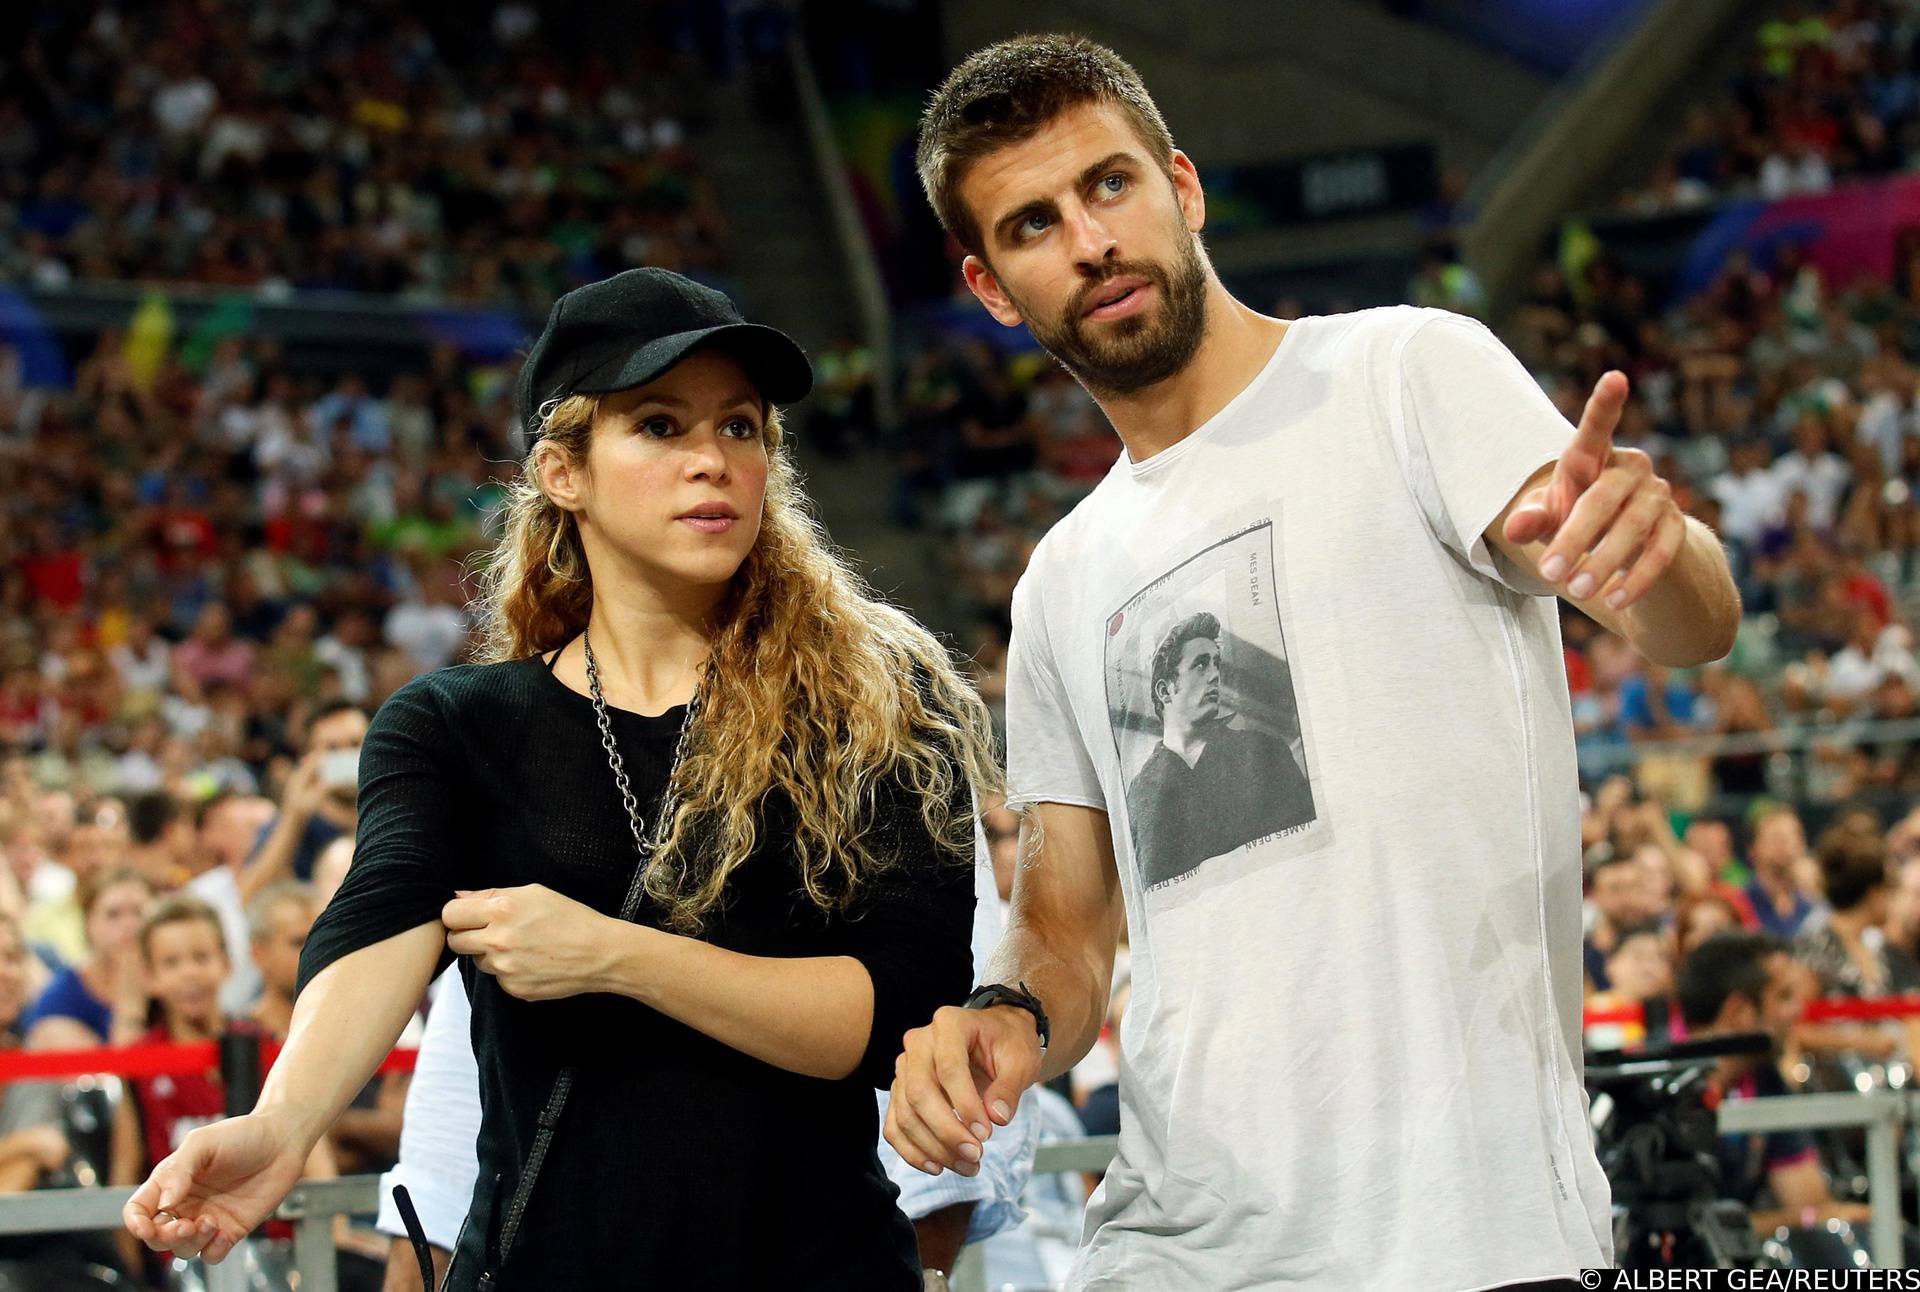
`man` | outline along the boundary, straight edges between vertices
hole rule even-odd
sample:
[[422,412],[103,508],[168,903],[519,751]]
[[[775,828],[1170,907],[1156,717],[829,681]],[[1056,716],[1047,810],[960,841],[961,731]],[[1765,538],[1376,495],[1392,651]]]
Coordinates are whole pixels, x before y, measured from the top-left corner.
[[[1227,294],[1201,248],[1206,196],[1134,71],[1110,51],[1080,38],[1030,35],[975,53],[935,93],[924,120],[918,168],[933,205],[968,254],[965,281],[998,322],[1027,326],[1100,403],[1127,450],[1099,486],[1040,543],[1013,599],[1007,706],[1010,801],[1026,810],[1012,920],[971,1008],[949,1008],[906,1036],[885,1134],[908,1162],[964,1174],[1031,1084],[1063,1073],[1092,1046],[1106,1007],[1117,909],[1126,906],[1134,990],[1124,1026],[1119,1154],[1090,1205],[1086,1241],[1069,1288],[1142,1292],[1268,1286],[1461,1292],[1567,1276],[1612,1260],[1610,1194],[1593,1149],[1580,1077],[1580,874],[1576,766],[1554,591],[1658,661],[1685,666],[1725,654],[1738,624],[1738,600],[1717,540],[1682,515],[1644,454],[1611,447],[1626,383],[1610,373],[1573,432],[1517,361],[1477,321],[1405,307],[1286,322],[1261,316]],[[1309,827],[1250,842],[1158,887],[1135,852],[1124,788],[1122,694],[1138,671],[1141,614],[1194,596],[1230,611],[1236,637],[1260,640],[1276,694],[1291,690],[1315,817]]]
[[300,953],[317,912],[309,887],[297,881],[283,881],[266,889],[246,908],[249,956],[261,981],[261,991],[248,1014],[272,1039],[284,1041],[291,1024]]
[[317,855],[334,839],[353,832],[357,823],[357,754],[369,725],[366,711],[344,699],[320,705],[308,720],[305,752],[284,786],[280,813],[263,833],[254,855],[241,874],[241,887],[248,901],[270,884],[288,878],[310,880]]
[[1595,990],[1604,991],[1612,987],[1606,965],[1617,948],[1620,929],[1654,918],[1659,914],[1649,901],[1641,863],[1636,853],[1614,852],[1603,856],[1595,862],[1589,874],[1589,899],[1594,911],[1593,923],[1583,942],[1583,966]]
[[1763,930],[1783,939],[1795,936],[1814,909],[1813,901],[1801,890],[1795,876],[1795,867],[1808,853],[1804,830],[1796,812],[1787,806],[1777,805],[1765,809],[1753,822],[1749,855],[1753,878],[1743,890]]
[[1223,701],[1220,620],[1202,611],[1175,624],[1154,653],[1150,678],[1150,699],[1162,729],[1160,740],[1126,792],[1144,878],[1151,884],[1186,874],[1209,857],[1312,820],[1312,793],[1284,742],[1261,732],[1229,726],[1234,713]]
[[[1728,1097],[1765,1097],[1790,1093],[1777,1067],[1789,1033],[1805,1005],[1801,976],[1783,943],[1767,934],[1727,930],[1712,936],[1693,951],[1682,966],[1678,982],[1679,1005],[1691,1035],[1702,1037],[1745,1031],[1764,1031],[1773,1039],[1772,1057],[1730,1057],[1719,1060],[1716,1085]],[[1792,1130],[1762,1134],[1721,1136],[1719,1148],[1722,1194],[1752,1205],[1765,1185],[1777,1206],[1752,1212],[1754,1230],[1766,1236],[1782,1225],[1810,1226],[1836,1218],[1863,1225],[1869,1218],[1867,1206],[1835,1201],[1822,1170],[1813,1138],[1806,1131]]]
[[[257,795],[221,791],[200,803],[195,812],[198,872],[185,883],[186,890],[207,903],[220,915],[225,945],[238,949],[250,935],[247,902],[242,890],[243,863],[252,843],[275,815],[271,801]],[[253,957],[231,955],[228,975],[220,990],[221,1009],[230,1015],[245,1012],[259,995],[263,983]]]

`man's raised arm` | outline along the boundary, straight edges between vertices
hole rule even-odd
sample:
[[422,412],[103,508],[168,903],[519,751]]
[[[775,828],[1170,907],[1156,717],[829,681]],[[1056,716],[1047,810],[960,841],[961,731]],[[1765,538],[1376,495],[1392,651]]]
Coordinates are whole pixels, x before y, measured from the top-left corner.
[[1682,513],[1667,482],[1655,473],[1649,456],[1640,450],[1614,447],[1612,439],[1629,391],[1625,375],[1610,371],[1596,386],[1574,437],[1559,460],[1532,476],[1485,532],[1486,540],[1604,626],[1626,638],[1641,654],[1658,663],[1682,668],[1721,659],[1730,651],[1740,622],[1741,604],[1723,548],[1710,528]]

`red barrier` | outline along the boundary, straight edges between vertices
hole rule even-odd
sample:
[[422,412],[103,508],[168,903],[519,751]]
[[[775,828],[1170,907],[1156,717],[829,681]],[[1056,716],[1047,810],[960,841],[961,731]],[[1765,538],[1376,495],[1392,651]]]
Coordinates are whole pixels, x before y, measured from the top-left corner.
[[[51,1079],[90,1075],[113,1075],[123,1077],[185,1076],[218,1069],[218,1046],[214,1041],[182,1044],[152,1043],[61,1051],[0,1051],[0,1084],[23,1079]],[[418,1055],[415,1049],[394,1049],[382,1063],[378,1072],[412,1072]],[[262,1042],[262,1070],[270,1068],[282,1048],[277,1042]]]
[[[1920,995],[1904,995],[1871,999],[1861,998],[1823,998],[1810,1001],[1804,1009],[1801,1018],[1807,1022],[1852,1021],[1877,1021],[1920,1016]],[[1644,1023],[1644,1010],[1638,1002],[1623,1005],[1589,1008],[1583,1011],[1583,1027],[1611,1025],[1636,1025]]]

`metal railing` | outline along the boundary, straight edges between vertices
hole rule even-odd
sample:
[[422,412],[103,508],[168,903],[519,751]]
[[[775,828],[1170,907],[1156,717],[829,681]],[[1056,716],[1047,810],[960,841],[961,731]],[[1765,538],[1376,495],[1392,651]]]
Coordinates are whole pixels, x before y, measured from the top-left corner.
[[[301,1181],[290,1193],[275,1215],[294,1224],[294,1249],[300,1292],[337,1292],[337,1265],[331,1225],[336,1215],[367,1214],[378,1210],[379,1176],[365,1175],[329,1180]],[[0,1236],[119,1229],[122,1209],[134,1191],[132,1187],[47,1189],[0,1197]],[[246,1270],[235,1260],[205,1267],[209,1292],[247,1292]]]
[[1919,1091],[1879,1090],[1859,1093],[1844,1092],[1788,1095],[1722,1102],[1718,1111],[1718,1126],[1723,1133],[1764,1133],[1794,1129],[1815,1130],[1860,1127],[1866,1130],[1867,1148],[1868,1201],[1871,1208],[1868,1247],[1876,1266],[1892,1269],[1904,1268],[1898,1167],[1898,1138],[1900,1125],[1912,1119]]
[[[1920,1090],[1886,1090],[1861,1093],[1802,1094],[1723,1102],[1718,1111],[1718,1126],[1723,1133],[1764,1133],[1793,1129],[1815,1130],[1858,1127],[1866,1131],[1870,1251],[1876,1266],[1895,1270],[1904,1266],[1901,1231],[1898,1138],[1901,1126],[1920,1113]],[[379,1176],[363,1175],[330,1180],[303,1181],[293,1189],[275,1216],[294,1223],[294,1258],[301,1292],[337,1292],[337,1268],[331,1221],[337,1215],[368,1215],[378,1210]],[[42,1190],[0,1197],[0,1236],[118,1229],[123,1206],[134,1190],[123,1187]],[[1035,1174],[1104,1171],[1116,1153],[1117,1137],[1106,1136],[1044,1143],[1035,1150]],[[954,1292],[986,1292],[985,1267],[978,1244],[964,1249],[950,1277]],[[207,1267],[209,1292],[244,1290],[244,1270],[233,1261]]]

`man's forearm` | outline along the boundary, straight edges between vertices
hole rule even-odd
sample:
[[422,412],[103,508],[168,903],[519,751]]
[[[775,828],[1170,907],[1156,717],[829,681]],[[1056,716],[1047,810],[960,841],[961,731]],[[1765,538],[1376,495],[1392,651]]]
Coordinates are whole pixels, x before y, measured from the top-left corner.
[[1686,537],[1672,564],[1637,603],[1627,608],[1622,617],[1628,639],[1640,653],[1656,663],[1685,668],[1723,658],[1731,649],[1740,623],[1741,603],[1722,545],[1712,531],[1696,519],[1686,518]]
[[1042,1003],[1049,1017],[1051,1037],[1037,1081],[1045,1083],[1070,1070],[1088,1053],[1097,1039],[1106,1017],[1113,965],[1113,944],[1107,943],[1104,958],[1093,950],[1082,956],[1060,955],[1042,931],[1020,920],[1017,914],[989,962],[983,982],[1025,985]]

